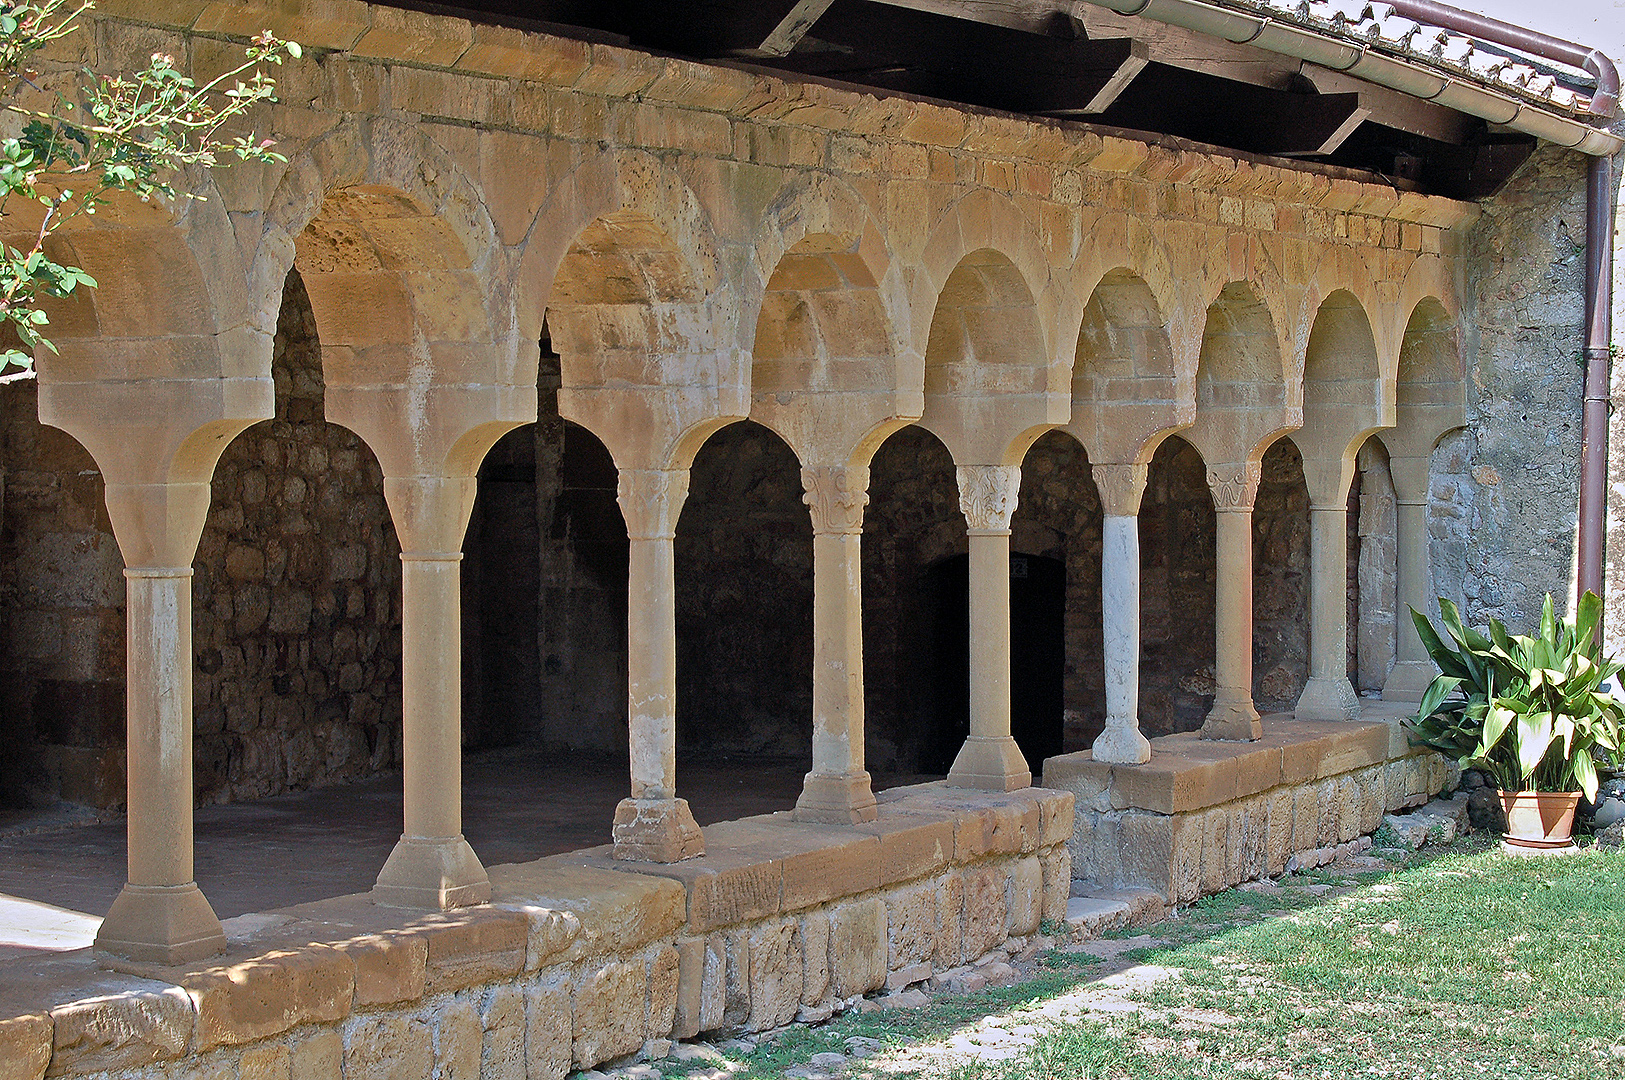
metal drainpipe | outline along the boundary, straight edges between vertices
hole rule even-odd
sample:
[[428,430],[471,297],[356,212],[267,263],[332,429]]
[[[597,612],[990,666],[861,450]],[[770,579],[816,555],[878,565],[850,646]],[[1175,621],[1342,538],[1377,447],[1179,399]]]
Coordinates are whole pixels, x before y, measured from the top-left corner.
[[1607,446],[1610,385],[1613,236],[1612,207],[1613,172],[1611,158],[1593,157],[1588,173],[1586,239],[1586,318],[1584,402],[1578,532],[1578,594],[1589,591],[1604,595],[1604,538],[1606,523]]
[[[1581,597],[1588,591],[1604,595],[1604,538],[1606,526],[1607,451],[1610,384],[1613,235],[1612,205],[1613,173],[1611,158],[1594,156],[1589,163],[1586,216],[1585,341],[1581,468],[1578,511],[1577,592]],[[1602,119],[1612,118],[1619,104],[1620,80],[1616,66],[1601,51],[1429,0],[1387,0],[1401,16],[1584,69],[1597,81],[1589,112]]]

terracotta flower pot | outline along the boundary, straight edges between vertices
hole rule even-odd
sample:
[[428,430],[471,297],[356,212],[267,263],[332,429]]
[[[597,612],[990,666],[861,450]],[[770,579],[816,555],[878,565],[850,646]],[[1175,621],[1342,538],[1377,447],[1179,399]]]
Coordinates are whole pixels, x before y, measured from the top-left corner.
[[1573,820],[1581,796],[1580,792],[1543,792],[1529,791],[1513,792],[1498,790],[1509,826],[1503,837],[1507,844],[1518,847],[1541,848],[1566,847],[1571,843]]

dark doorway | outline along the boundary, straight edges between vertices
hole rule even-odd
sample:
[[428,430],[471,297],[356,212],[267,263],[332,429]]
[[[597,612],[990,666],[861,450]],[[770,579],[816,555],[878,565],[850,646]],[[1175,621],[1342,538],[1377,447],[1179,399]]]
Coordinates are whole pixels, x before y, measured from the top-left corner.
[[[1010,562],[1012,698],[1011,731],[1035,776],[1046,758],[1063,752],[1063,687],[1065,656],[1064,623],[1066,587],[1064,565],[1060,560],[1036,555],[1012,554]],[[969,731],[969,654],[968,555],[960,554],[941,559],[928,568],[922,580],[923,609],[929,619],[927,658],[920,671],[929,681],[927,696],[931,728],[921,769],[946,774]]]

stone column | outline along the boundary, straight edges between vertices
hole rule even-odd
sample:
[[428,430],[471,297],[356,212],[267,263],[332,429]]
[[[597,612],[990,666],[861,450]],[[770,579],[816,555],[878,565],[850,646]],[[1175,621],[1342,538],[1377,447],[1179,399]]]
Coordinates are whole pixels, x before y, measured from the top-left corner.
[[[1310,633],[1309,677],[1294,711],[1298,719],[1347,719],[1359,716],[1359,698],[1347,675],[1348,656],[1347,651],[1347,500],[1338,501],[1339,489],[1328,483],[1327,490],[1311,492],[1311,565],[1309,597]],[[1341,478],[1341,469],[1327,472]]]
[[864,748],[861,601],[861,534],[863,507],[867,504],[868,467],[834,466],[803,468],[801,476],[813,524],[814,580],[813,764],[794,812],[795,820],[847,824],[873,820],[878,816],[870,778],[864,767]]
[[461,833],[461,709],[460,550],[478,484],[473,476],[385,477],[385,494],[402,548],[403,575],[402,640],[404,832],[378,876],[373,895],[375,902],[390,906],[438,910],[486,902],[491,890],[485,870]]
[[673,540],[676,524],[688,491],[688,470],[623,470],[619,472],[618,500],[628,527],[630,543],[628,633],[628,719],[631,795],[617,806],[613,828],[615,859],[670,863],[704,854],[703,838],[686,800],[676,797],[676,620]]
[[969,627],[970,731],[947,776],[948,786],[1006,791],[1030,786],[1032,777],[1027,761],[1011,735],[1010,578],[1010,525],[1019,492],[1020,470],[1017,466],[979,465],[956,468],[961,510],[966,518],[969,549]]
[[1137,713],[1141,637],[1140,554],[1137,516],[1147,478],[1147,464],[1092,464],[1092,472],[1103,505],[1102,600],[1106,717],[1104,729],[1092,745],[1093,760],[1138,765],[1151,759],[1150,743],[1140,731]]
[[132,960],[168,964],[189,963],[224,951],[226,942],[219,920],[194,880],[192,686],[192,563],[210,502],[210,483],[123,484],[108,482],[106,500],[113,528],[126,562],[127,618],[127,881],[96,934],[95,948]]
[[1391,457],[1390,466],[1396,497],[1396,662],[1383,687],[1383,697],[1390,700],[1419,701],[1437,672],[1416,631],[1411,615],[1412,608],[1425,614],[1432,610],[1427,504],[1430,458]]
[[1255,740],[1262,737],[1261,721],[1252,699],[1252,635],[1253,613],[1252,509],[1260,480],[1260,465],[1256,462],[1214,464],[1208,468],[1207,479],[1216,509],[1215,704],[1201,728],[1201,738],[1224,740]]

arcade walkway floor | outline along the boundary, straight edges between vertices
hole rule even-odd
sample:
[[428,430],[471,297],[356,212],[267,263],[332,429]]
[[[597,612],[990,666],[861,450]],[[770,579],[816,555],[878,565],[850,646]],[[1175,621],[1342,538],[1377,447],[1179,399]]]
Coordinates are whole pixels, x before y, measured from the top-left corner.
[[[358,782],[254,801],[199,809],[195,819],[196,879],[222,919],[369,889],[401,829],[401,779],[397,772]],[[464,834],[486,865],[524,861],[608,842],[614,807],[628,790],[625,760],[499,755],[467,759],[464,772]],[[109,907],[125,879],[125,824],[119,821],[0,838],[0,925],[25,919],[30,905],[7,904],[8,896],[99,916]],[[807,765],[803,762],[713,758],[705,762],[679,763],[679,783],[700,825],[793,807]],[[876,774],[876,789],[936,778]],[[10,935],[0,932],[0,959],[12,952]]]

